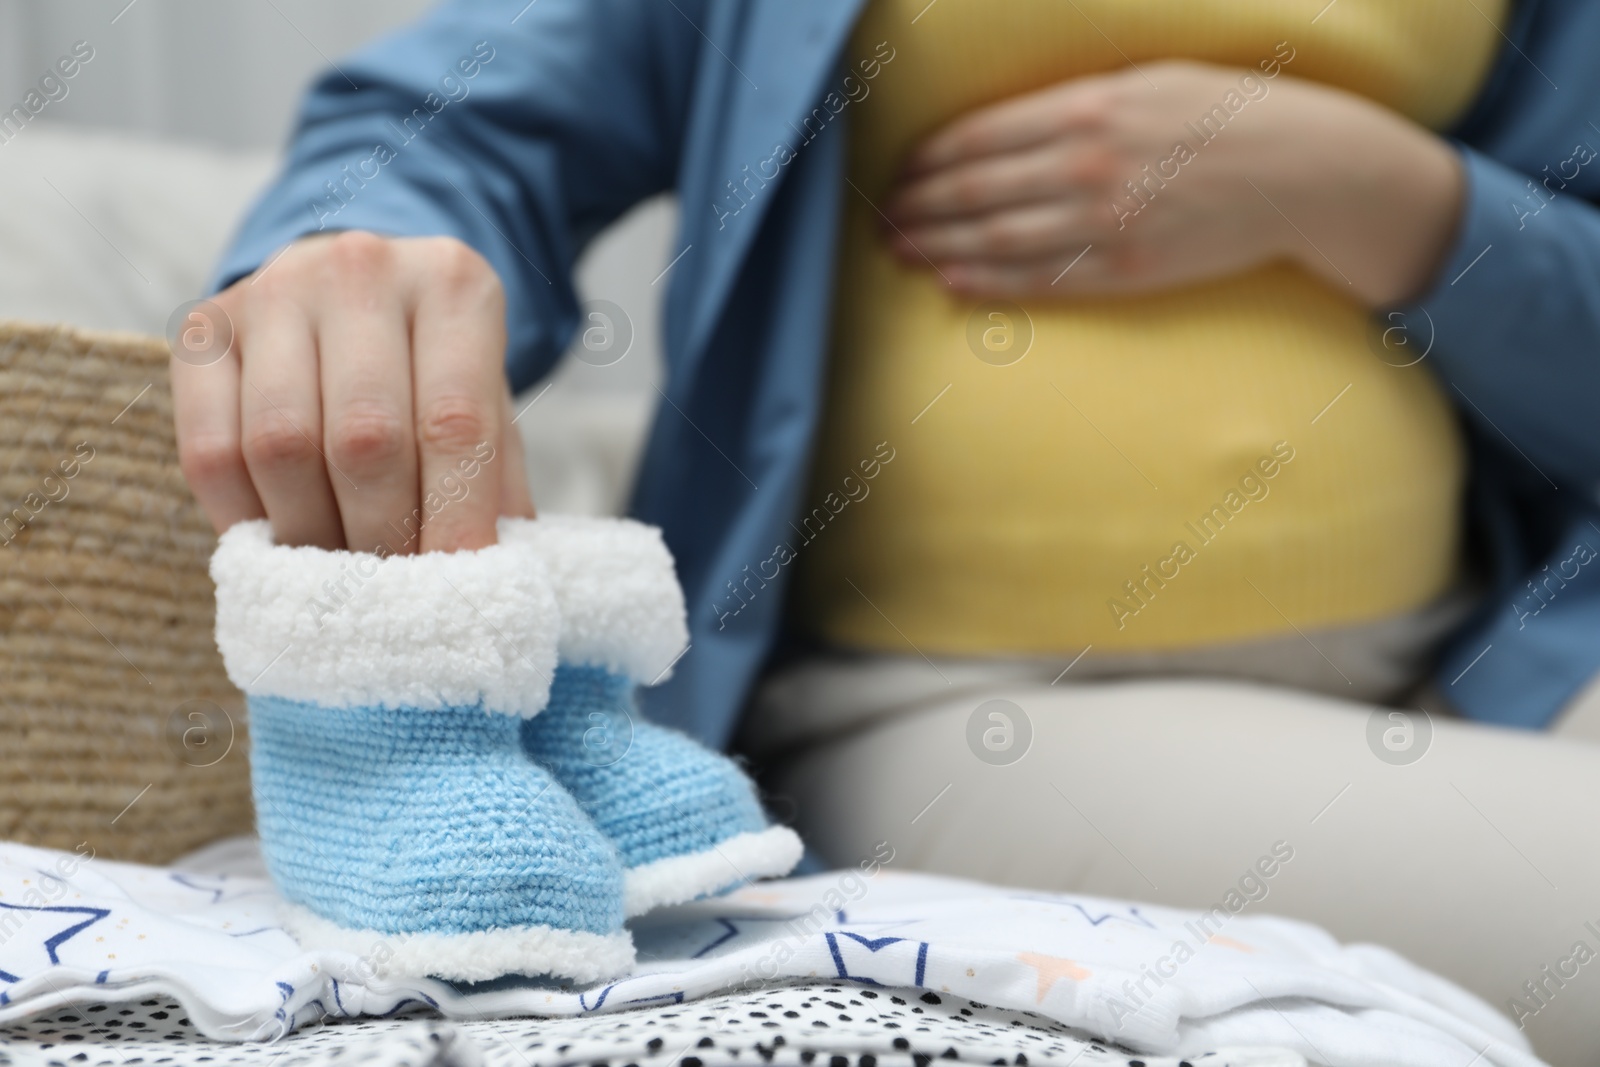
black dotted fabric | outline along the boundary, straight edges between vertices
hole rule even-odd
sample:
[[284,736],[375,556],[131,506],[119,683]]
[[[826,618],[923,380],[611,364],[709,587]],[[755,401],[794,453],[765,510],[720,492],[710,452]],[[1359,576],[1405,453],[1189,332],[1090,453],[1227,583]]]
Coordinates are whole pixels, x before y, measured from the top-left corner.
[[235,1044],[201,1038],[178,1004],[166,998],[70,1007],[0,1031],[0,1067],[127,1067],[151,1065],[367,1065],[371,1067],[751,1067],[938,1067],[950,1062],[1015,1067],[1304,1067],[1302,1058],[1285,1051],[1251,1050],[1196,1055],[1184,1060],[1141,1055],[1039,1015],[991,1007],[946,993],[839,985],[809,985],[718,995],[678,1005],[558,1019],[445,1019],[416,1015],[392,1019],[326,1020],[274,1043]]

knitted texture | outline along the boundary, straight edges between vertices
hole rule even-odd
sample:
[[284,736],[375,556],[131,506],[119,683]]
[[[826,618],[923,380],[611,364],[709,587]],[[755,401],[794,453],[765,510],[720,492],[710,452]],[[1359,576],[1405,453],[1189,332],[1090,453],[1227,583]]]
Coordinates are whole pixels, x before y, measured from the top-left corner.
[[465,933],[503,927],[543,926],[605,934],[621,925],[620,874],[614,852],[567,793],[524,755],[517,744],[518,719],[467,708],[455,715],[391,709],[335,709],[270,697],[251,698],[254,790],[265,859],[284,896],[342,927],[390,933]]
[[[562,664],[556,671],[548,707],[538,716],[521,723],[524,746],[567,789],[616,847],[624,866],[632,868],[671,857],[707,851],[738,834],[763,831],[768,825],[752,783],[731,760],[706,748],[682,733],[644,721],[635,708],[632,680],[600,668]],[[724,870],[725,881],[704,891],[711,892],[743,881],[738,871]],[[625,741],[631,724],[631,744]],[[626,743],[626,752],[614,751]]]
[[616,851],[579,806],[521,747],[519,725],[545,705],[561,622],[541,559],[526,548],[506,543],[475,551],[401,558],[273,545],[265,525],[246,523],[223,534],[211,568],[218,587],[218,640],[228,671],[247,691],[250,709],[252,782],[263,854],[288,907],[285,924],[304,945],[352,952],[376,975],[482,981],[512,974],[549,975],[586,981],[612,977],[631,967],[635,955],[623,922],[624,876]]
[[684,604],[671,557],[657,529],[628,520],[555,516],[521,524],[507,533],[514,544],[534,550],[547,567],[561,619],[557,666],[546,710],[524,724],[522,738],[527,749],[572,795],[615,845],[628,872],[625,907],[630,917],[659,906],[717,893],[756,878],[786,874],[799,859],[801,844],[790,829],[769,826],[750,780],[733,762],[679,733],[643,721],[632,696],[639,680],[652,684],[666,677],[687,646]]

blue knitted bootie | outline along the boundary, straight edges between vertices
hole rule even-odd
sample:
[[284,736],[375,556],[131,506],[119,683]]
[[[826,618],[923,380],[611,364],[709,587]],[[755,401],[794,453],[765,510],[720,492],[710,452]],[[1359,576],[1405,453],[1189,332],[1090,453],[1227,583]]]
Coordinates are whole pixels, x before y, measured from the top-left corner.
[[544,708],[555,667],[560,614],[539,554],[507,535],[520,520],[503,519],[499,544],[476,551],[400,557],[273,545],[267,522],[239,523],[222,536],[210,569],[217,586],[217,638],[230,678],[249,695],[252,779],[264,859],[287,905],[285,924],[303,946],[353,952],[376,977],[435,977],[472,983],[511,974],[550,975],[586,982],[615,976],[630,968],[635,954],[623,921],[623,871],[616,851],[571,796],[521,750],[520,726]]
[[657,529],[627,520],[555,516],[522,524],[512,536],[536,549],[546,564],[561,612],[560,659],[545,712],[521,725],[524,746],[574,797],[617,848],[626,871],[625,911],[630,918],[657,907],[723,892],[757,878],[786,875],[798,861],[803,847],[791,829],[768,824],[752,783],[736,764],[679,732],[643,721],[634,702],[635,687],[663,680],[687,644],[684,603],[671,558]]

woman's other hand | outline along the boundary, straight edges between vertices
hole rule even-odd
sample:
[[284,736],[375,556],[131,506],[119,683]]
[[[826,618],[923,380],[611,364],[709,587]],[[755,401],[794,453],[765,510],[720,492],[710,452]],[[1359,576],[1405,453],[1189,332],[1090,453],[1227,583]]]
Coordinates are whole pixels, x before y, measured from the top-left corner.
[[892,225],[885,233],[897,254],[910,265],[934,264],[954,288],[977,295],[1066,296],[1153,291],[1238,272],[1278,258],[1292,260],[1373,308],[1419,295],[1444,257],[1461,209],[1463,180],[1457,155],[1443,140],[1400,115],[1354,94],[1286,76],[1182,61],[1165,61],[1062,83],[974,111],[932,134],[914,149],[885,208]]
[[504,375],[505,329],[504,296],[496,273],[479,254],[452,238],[390,238],[356,231],[308,237],[213,299],[231,321],[234,341],[225,356],[213,362],[174,357],[171,366],[180,466],[202,507],[219,533],[240,520],[267,517],[278,543],[398,554],[476,548],[495,543],[498,515],[533,515]]

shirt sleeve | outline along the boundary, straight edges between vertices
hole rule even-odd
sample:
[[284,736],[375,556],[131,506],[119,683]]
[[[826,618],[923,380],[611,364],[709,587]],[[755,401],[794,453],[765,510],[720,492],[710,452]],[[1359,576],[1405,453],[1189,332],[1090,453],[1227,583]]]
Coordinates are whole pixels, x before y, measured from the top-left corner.
[[212,292],[269,263],[293,240],[316,232],[359,229],[395,236],[454,235],[492,263],[507,290],[508,370],[514,389],[538,378],[561,353],[577,320],[570,268],[587,240],[631,205],[673,184],[686,117],[703,0],[675,0],[674,4],[612,0],[451,0],[417,22],[341,61],[313,84],[305,98],[284,168],[250,211],[212,277]]
[[1563,186],[1562,173],[1574,178],[1580,170],[1600,167],[1592,149],[1581,142],[1569,149],[1569,158],[1556,158],[1538,180],[1469,147],[1460,146],[1466,180],[1465,206],[1455,242],[1430,291],[1413,305],[1380,313],[1380,322],[1391,338],[1424,350],[1460,410],[1487,437],[1506,445],[1553,485],[1591,487],[1600,482],[1600,435],[1593,432],[1600,405],[1600,208]]

